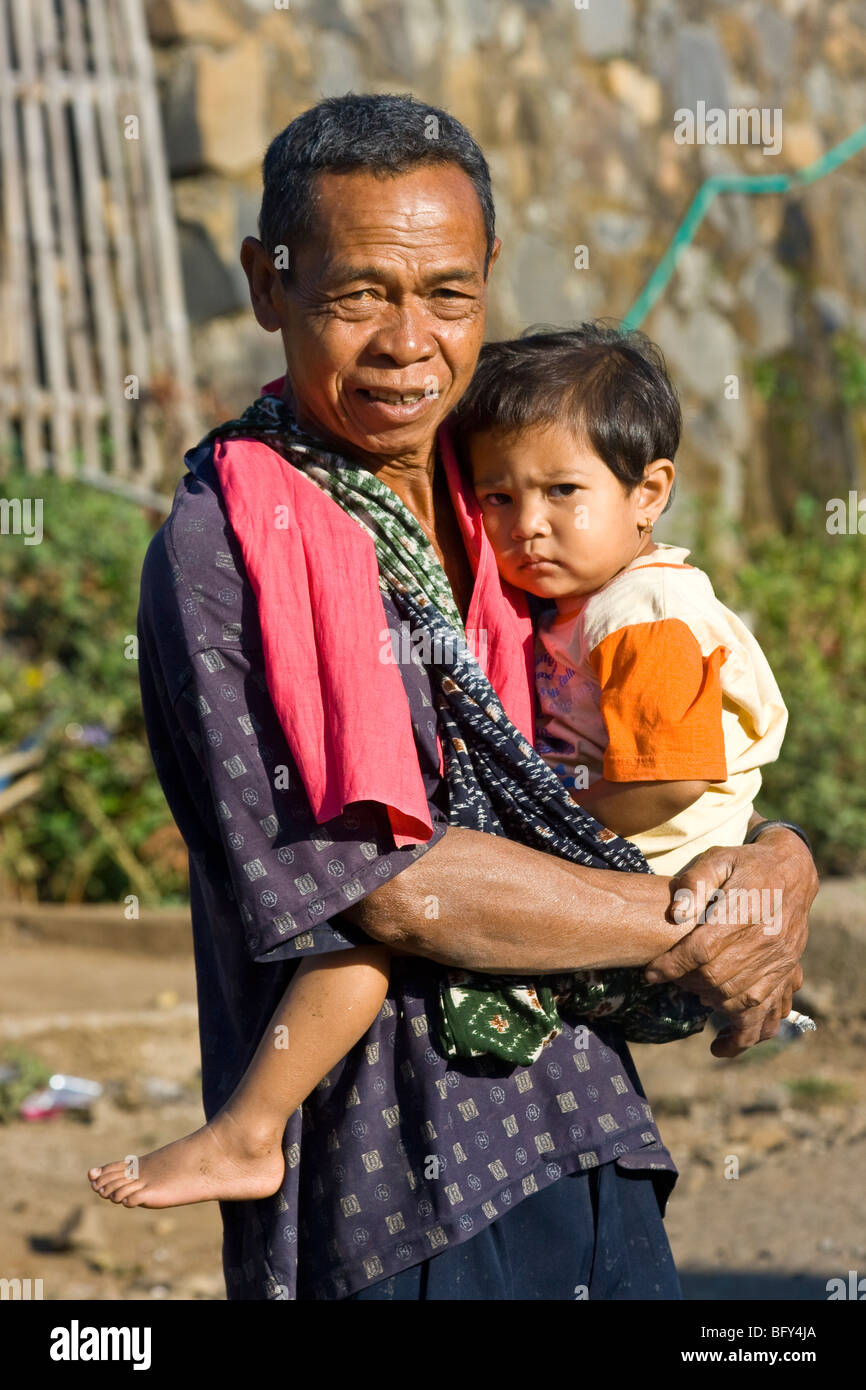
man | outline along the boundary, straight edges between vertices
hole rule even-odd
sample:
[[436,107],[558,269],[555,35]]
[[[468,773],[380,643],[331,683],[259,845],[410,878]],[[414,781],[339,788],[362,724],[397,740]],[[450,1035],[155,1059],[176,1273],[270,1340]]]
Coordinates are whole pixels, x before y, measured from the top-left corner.
[[[190,452],[171,516],[151,545],[143,572],[140,624],[143,703],[154,762],[189,851],[206,1114],[214,1114],[242,1075],[298,959],[378,939],[396,951],[388,1000],[365,1040],[317,1087],[285,1131],[286,1176],[275,1199],[223,1205],[225,1269],[229,1298],[575,1298],[679,1297],[679,1290],[660,1216],[677,1171],[658,1134],[626,1047],[613,1030],[563,1031],[531,1068],[509,1071],[485,1060],[449,1067],[428,1031],[439,962],[476,970],[545,973],[588,965],[654,964],[729,1012],[731,1023],[713,1050],[729,1056],[774,1033],[798,984],[815,868],[797,833],[775,824],[753,845],[705,854],[692,873],[710,888],[782,887],[786,913],[783,929],[698,927],[686,937],[668,919],[668,880],[578,867],[506,839],[449,824],[428,669],[419,661],[400,665],[434,832],[427,841],[398,849],[382,805],[358,800],[320,825],[267,686],[256,597],[222,501],[210,443]],[[260,239],[246,238],[241,255],[257,320],[282,338],[287,366],[270,408],[332,452],[371,471],[406,504],[435,548],[464,621],[470,615],[476,580],[436,447],[436,431],[468,387],[483,337],[489,272],[499,256],[487,165],[469,133],[448,114],[405,97],[353,95],[325,100],[296,119],[272,144],[265,159]],[[384,594],[386,625],[399,631],[397,612]]]

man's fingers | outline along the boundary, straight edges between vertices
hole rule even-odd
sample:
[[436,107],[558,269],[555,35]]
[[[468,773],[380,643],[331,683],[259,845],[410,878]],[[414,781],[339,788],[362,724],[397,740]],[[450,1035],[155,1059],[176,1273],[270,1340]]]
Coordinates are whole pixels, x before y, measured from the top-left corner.
[[[719,1007],[722,1012],[734,1016],[762,1006],[767,1007],[776,996],[781,1000],[782,993],[787,989],[793,990],[793,973],[790,965],[780,964],[767,966],[766,972],[761,979],[755,981],[753,975],[743,974],[738,978],[724,982],[719,991],[722,1001]],[[749,981],[747,987],[743,987],[745,981]]]
[[677,980],[699,969],[708,985],[714,986],[725,978],[726,965],[717,968],[717,960],[724,955],[725,949],[741,941],[748,927],[733,931],[730,927],[708,922],[695,929],[668,951],[651,961],[645,970],[646,979],[650,982]]
[[[691,907],[695,912],[696,920],[716,888],[721,887],[734,871],[731,847],[714,846],[696,857],[671,880],[672,911],[677,921],[676,912],[684,913]],[[680,920],[686,920],[682,914]]]
[[[790,961],[775,962],[760,939],[748,936],[752,928],[745,927],[733,932],[728,928],[723,943],[712,943],[708,927],[701,927],[671,951],[651,962],[647,968],[647,979],[652,971],[658,970],[664,979],[675,980],[684,988],[688,987],[698,994],[707,989],[722,1002],[737,997],[744,999],[747,993],[752,994],[751,1001],[739,1004],[739,1008],[758,1006],[766,996],[767,988],[773,988],[780,983],[779,974],[791,972]],[[754,991],[758,985],[762,986],[760,994]],[[772,955],[781,954],[777,949]]]
[[769,995],[762,1004],[731,1016],[719,1033],[711,1046],[713,1056],[731,1058],[736,1057],[758,1042],[768,1040],[777,1034],[781,1020],[790,1010],[791,989],[790,982],[785,982]]
[[775,1036],[778,1032],[782,1016],[780,1003],[768,1013],[761,1029],[760,1037],[762,1041],[767,1040]]
[[[712,1002],[727,1012],[739,1012],[756,1007],[765,1002],[770,993],[788,983],[796,990],[802,982],[802,972],[783,942],[763,936],[760,929],[750,926],[728,935],[723,946],[706,964],[696,966],[689,974],[688,979],[676,977],[683,988],[689,988],[706,1002]],[[679,961],[684,962],[687,947],[694,944],[706,928],[701,928],[679,945],[684,948]],[[672,951],[664,960],[652,962],[648,970],[660,964],[666,967],[668,958],[674,958],[674,969],[678,963]],[[711,991],[711,999],[707,1001],[706,990]],[[693,954],[701,954],[699,946]]]
[[749,1015],[742,1015],[721,1029],[711,1046],[711,1052],[714,1056],[732,1058],[741,1054],[762,1040],[762,1029],[765,1016],[762,1011],[754,1011]]
[[724,1027],[718,1034],[710,1046],[711,1054],[719,1058],[735,1058],[759,1041],[757,1034],[751,1037],[737,1032],[732,1027]]

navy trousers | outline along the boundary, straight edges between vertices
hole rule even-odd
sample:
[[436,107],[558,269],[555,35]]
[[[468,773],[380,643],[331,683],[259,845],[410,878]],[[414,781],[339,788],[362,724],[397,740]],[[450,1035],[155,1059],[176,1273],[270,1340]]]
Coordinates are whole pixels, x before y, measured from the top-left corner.
[[359,1290],[343,1301],[496,1300],[678,1300],[683,1298],[661,1215],[671,1179],[667,1173],[622,1170],[613,1162],[565,1177],[521,1202],[470,1239],[389,1278]]

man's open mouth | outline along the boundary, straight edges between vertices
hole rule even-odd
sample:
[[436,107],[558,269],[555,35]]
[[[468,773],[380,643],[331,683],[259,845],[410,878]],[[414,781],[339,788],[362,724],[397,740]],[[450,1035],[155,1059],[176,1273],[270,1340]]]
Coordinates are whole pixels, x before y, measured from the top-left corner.
[[414,404],[425,396],[425,390],[416,390],[400,392],[382,389],[358,387],[360,393],[371,400],[378,401],[388,404]]

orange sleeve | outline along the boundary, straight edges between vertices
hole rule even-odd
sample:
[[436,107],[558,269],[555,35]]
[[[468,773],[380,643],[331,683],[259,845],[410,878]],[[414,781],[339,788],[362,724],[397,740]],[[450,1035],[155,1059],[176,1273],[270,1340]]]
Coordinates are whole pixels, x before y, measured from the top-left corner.
[[671,619],[632,625],[610,634],[595,647],[589,659],[601,686],[600,708],[609,738],[603,765],[604,778],[611,781],[727,780],[722,721],[722,696],[720,669],[727,654],[721,645],[705,658],[694,635],[683,621]]

